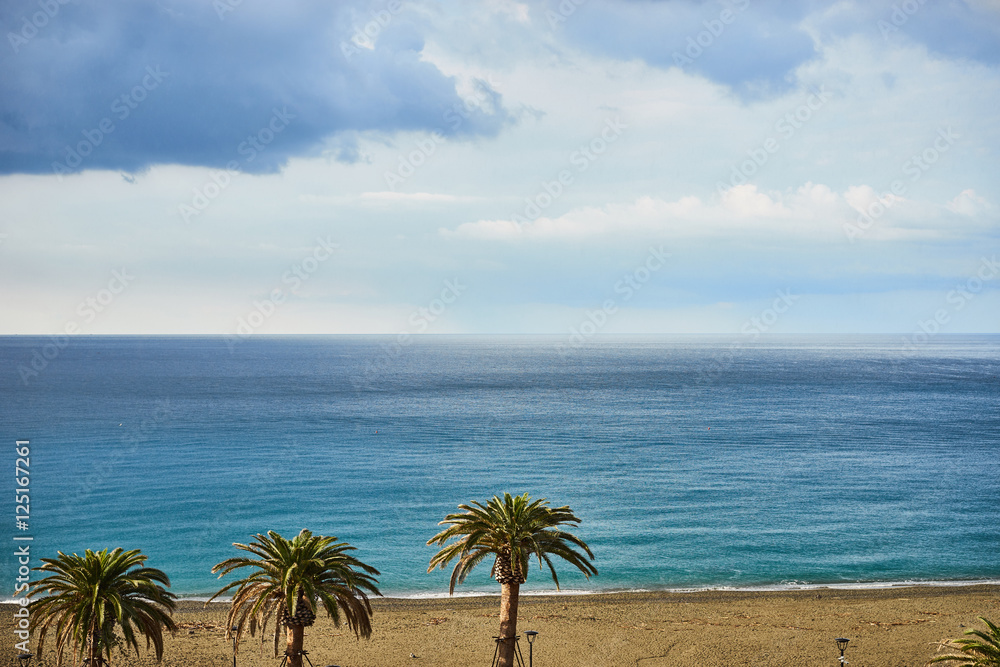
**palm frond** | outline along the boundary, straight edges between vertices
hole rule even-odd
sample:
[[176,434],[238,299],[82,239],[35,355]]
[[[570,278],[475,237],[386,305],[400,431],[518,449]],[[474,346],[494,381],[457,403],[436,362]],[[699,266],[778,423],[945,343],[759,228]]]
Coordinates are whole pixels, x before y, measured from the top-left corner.
[[42,565],[33,569],[49,575],[33,584],[28,596],[34,598],[28,607],[40,629],[38,651],[42,653],[50,628],[55,633],[57,665],[61,665],[65,649],[71,647],[72,653],[82,659],[90,648],[96,655],[110,659],[111,649],[118,643],[139,653],[139,638],[145,638],[147,647],[153,646],[158,661],[163,656],[163,628],[173,633],[177,629],[170,615],[174,609],[176,597],[165,590],[170,585],[168,576],[158,569],[145,567],[146,557],[138,550],[125,551],[121,548],[96,552],[87,549],[83,555],[58,553],[58,558],[42,558]]
[[[552,508],[544,497],[532,500],[527,493],[517,497],[505,492],[502,497],[496,495],[484,504],[477,501],[457,506],[461,512],[448,514],[438,525],[446,527],[428,540],[427,544],[441,546],[440,550],[430,558],[428,573],[437,568],[443,569],[450,563],[454,563],[448,591],[453,594],[456,584],[462,583],[470,571],[478,565],[489,555],[509,554],[510,565],[516,576],[527,577],[531,558],[536,558],[540,569],[547,566],[557,586],[558,580],[551,556],[559,557],[577,568],[587,577],[597,574],[597,570],[590,562],[595,557],[586,543],[575,535],[559,528],[578,525],[581,521],[568,506]],[[495,563],[493,576],[497,576]]]
[[236,627],[235,636],[231,628],[226,637],[235,638],[237,648],[245,630],[253,637],[258,630],[265,633],[273,615],[275,657],[278,653],[283,612],[292,614],[304,605],[314,614],[321,605],[337,627],[344,621],[357,636],[367,638],[371,636],[371,609],[367,595],[381,595],[377,587],[378,570],[362,562],[350,554],[355,548],[331,536],[313,535],[309,530],[303,530],[290,541],[274,531],[254,535],[250,544],[233,543],[235,547],[254,556],[225,559],[211,569],[221,577],[246,567],[252,570],[247,576],[224,586],[210,600],[234,590],[228,622],[230,628]]
[[974,628],[967,629],[964,634],[966,638],[954,639],[944,642],[943,646],[959,652],[935,657],[928,663],[951,662],[959,666],[976,667],[1000,667],[1000,627],[983,617],[978,618],[986,626],[987,631]]

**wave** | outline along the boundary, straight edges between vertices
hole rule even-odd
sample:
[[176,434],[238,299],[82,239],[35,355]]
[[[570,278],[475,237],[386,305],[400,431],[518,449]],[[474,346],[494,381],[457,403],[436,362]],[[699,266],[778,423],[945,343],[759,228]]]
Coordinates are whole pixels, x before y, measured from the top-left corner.
[[[987,585],[1000,586],[1000,579],[954,580],[913,580],[895,581],[872,581],[815,583],[794,581],[748,586],[708,585],[693,587],[614,588],[604,589],[540,589],[521,591],[520,597],[535,597],[550,596],[569,597],[591,595],[623,595],[660,592],[679,594],[715,591],[726,592],[773,592],[807,590],[880,590],[917,587],[961,587]],[[499,590],[467,590],[450,594],[443,592],[410,592],[396,591],[385,594],[382,598],[408,600],[496,597],[500,594]],[[178,594],[178,601],[208,603],[211,596],[196,594]],[[222,597],[214,599],[211,604],[228,604],[232,598]],[[0,604],[18,604],[15,599],[7,598],[0,600]]]
[[[910,579],[895,581],[819,582],[787,581],[773,584],[764,584],[745,586],[709,585],[686,587],[647,587],[595,589],[543,589],[521,590],[520,597],[534,597],[551,596],[568,597],[590,595],[621,595],[662,592],[682,594],[712,591],[735,592],[772,592],[827,589],[836,590],[879,590],[916,587],[960,587],[986,585],[1000,586],[1000,579],[950,580],[930,580]],[[415,592],[393,591],[381,596],[388,599],[403,599],[407,600],[494,597],[501,595],[499,589],[489,590],[466,590],[449,595],[445,592]],[[178,595],[179,600],[207,602],[209,596],[193,595]],[[228,603],[231,598],[216,598],[215,602]]]
[[[818,583],[798,582],[783,582],[779,584],[765,584],[753,586],[734,586],[712,585],[676,588],[672,587],[559,590],[537,590],[521,591],[520,597],[554,596],[567,597],[590,595],[621,595],[662,592],[679,594],[711,591],[742,592],[771,592],[826,589],[843,590],[874,590],[917,587],[960,587],[986,585],[1000,585],[1000,579],[981,579],[979,580],[911,580],[883,582]],[[391,599],[437,599],[483,597],[496,597],[500,595],[499,589],[491,591],[466,591],[452,595],[445,593],[416,593],[394,592],[387,593],[383,597]]]

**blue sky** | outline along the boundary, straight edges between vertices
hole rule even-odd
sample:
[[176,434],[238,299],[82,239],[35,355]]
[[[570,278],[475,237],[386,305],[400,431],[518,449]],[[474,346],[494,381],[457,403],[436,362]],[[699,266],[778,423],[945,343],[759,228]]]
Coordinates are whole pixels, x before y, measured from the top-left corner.
[[292,2],[163,0],[156,2],[12,1],[0,7],[0,334],[135,333],[285,334],[290,333],[641,333],[1000,332],[1000,1],[814,2],[601,0],[440,2]]

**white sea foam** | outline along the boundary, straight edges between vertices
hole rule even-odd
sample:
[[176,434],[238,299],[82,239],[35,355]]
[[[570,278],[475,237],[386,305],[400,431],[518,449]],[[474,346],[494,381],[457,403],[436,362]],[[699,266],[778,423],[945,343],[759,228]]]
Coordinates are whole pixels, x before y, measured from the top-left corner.
[[[884,582],[844,582],[830,583],[786,582],[753,586],[721,586],[709,585],[697,587],[631,588],[610,589],[538,590],[521,591],[521,597],[532,596],[563,596],[632,594],[658,592],[675,593],[697,593],[710,591],[753,592],[833,589],[848,590],[875,590],[916,587],[958,587],[984,585],[1000,585],[1000,579],[983,579],[979,580],[937,581],[912,580]],[[446,593],[413,593],[389,592],[384,597],[392,599],[437,599],[483,597],[495,597],[500,595],[499,588],[491,591],[462,591],[450,596]]]
[[[981,579],[977,580],[907,580],[903,581],[814,583],[808,582],[786,582],[753,586],[721,586],[709,585],[697,587],[631,588],[607,589],[541,589],[521,591],[521,597],[534,597],[549,596],[570,597],[588,595],[605,595],[651,593],[658,592],[683,594],[715,591],[726,592],[773,592],[803,590],[880,590],[917,587],[963,587],[983,585],[1000,586],[1000,579]],[[500,593],[499,589],[489,590],[469,590],[457,592],[450,596],[447,592],[388,592],[383,597],[389,599],[418,600],[429,599],[497,597]],[[179,595],[177,599],[188,602],[208,602],[210,596],[200,595],[187,596]],[[213,599],[212,604],[227,604],[232,601],[228,596]],[[7,598],[0,600],[0,604],[15,604],[14,600]]]

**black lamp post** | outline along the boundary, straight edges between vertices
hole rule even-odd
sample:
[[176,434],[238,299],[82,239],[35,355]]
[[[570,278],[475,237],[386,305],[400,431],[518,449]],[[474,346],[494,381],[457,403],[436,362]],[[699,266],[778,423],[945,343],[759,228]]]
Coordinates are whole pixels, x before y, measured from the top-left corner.
[[839,660],[842,665],[847,664],[844,657],[844,652],[850,640],[846,638],[835,638],[836,644],[840,651],[840,656]]
[[240,626],[235,624],[231,629],[232,634],[233,638],[233,667],[236,667],[237,663],[237,651],[238,647],[237,644],[238,640],[237,636]]
[[527,640],[529,644],[529,667],[533,667],[533,644],[539,632],[533,631],[526,631],[525,633]]

